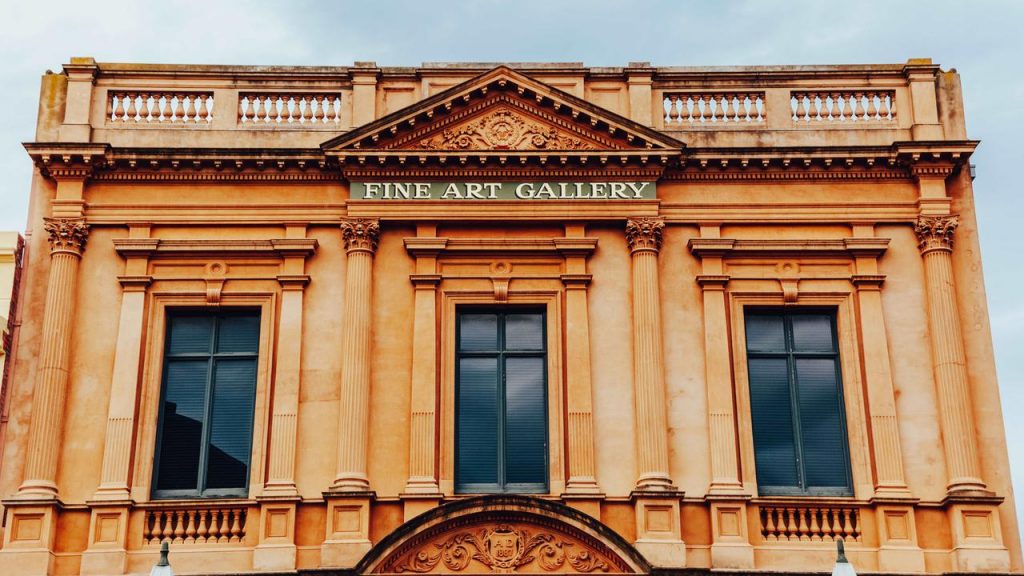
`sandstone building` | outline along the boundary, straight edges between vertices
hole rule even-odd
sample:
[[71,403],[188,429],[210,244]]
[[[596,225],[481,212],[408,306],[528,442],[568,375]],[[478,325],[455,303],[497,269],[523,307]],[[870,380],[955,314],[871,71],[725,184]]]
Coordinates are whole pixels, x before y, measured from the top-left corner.
[[1008,572],[1022,567],[985,299],[969,161],[977,143],[967,137],[958,77],[923,59],[895,65],[704,68],[546,64],[426,64],[421,67],[263,67],[107,64],[77,58],[43,78],[36,138],[24,145],[35,166],[4,419],[0,489],[4,517],[0,569],[4,574],[146,574],[167,540],[176,573],[290,572],[319,569],[338,574],[669,573],[683,569],[808,572],[828,570],[840,538],[858,571],[887,573]]

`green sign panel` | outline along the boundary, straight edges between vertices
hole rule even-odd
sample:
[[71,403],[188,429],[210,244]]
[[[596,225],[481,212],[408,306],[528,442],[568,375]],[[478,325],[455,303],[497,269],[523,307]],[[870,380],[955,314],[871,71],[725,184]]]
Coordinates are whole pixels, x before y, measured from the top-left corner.
[[417,200],[561,200],[648,200],[656,198],[656,183],[648,181],[605,181],[579,182],[561,181],[539,182],[451,182],[441,181],[419,182],[373,182],[353,181],[350,186],[350,198],[364,200],[392,200],[396,201]]

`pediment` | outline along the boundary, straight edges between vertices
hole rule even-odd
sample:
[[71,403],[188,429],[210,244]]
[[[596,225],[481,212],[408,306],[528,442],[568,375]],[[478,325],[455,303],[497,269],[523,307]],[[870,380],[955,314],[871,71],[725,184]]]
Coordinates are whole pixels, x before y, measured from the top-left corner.
[[457,155],[516,157],[545,157],[549,156],[598,158],[597,163],[614,159],[616,163],[639,160],[663,165],[680,154],[685,144],[657,131],[502,66],[324,143],[322,147],[327,155],[338,157],[343,164],[347,157],[381,162],[398,157],[404,163],[408,158],[423,164],[434,157]]

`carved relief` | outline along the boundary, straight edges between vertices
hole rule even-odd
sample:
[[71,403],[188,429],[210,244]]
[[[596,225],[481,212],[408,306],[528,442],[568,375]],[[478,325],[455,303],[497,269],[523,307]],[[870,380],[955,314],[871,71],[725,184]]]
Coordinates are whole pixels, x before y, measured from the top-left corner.
[[395,572],[427,573],[433,570],[439,563],[449,570],[456,572],[465,571],[474,560],[496,573],[510,573],[531,564],[546,572],[554,572],[568,566],[572,571],[586,573],[597,571],[608,572],[611,566],[595,553],[587,549],[579,548],[577,544],[547,532],[534,533],[505,523],[494,527],[487,527],[474,531],[459,532],[442,541],[425,546],[419,550],[408,560],[394,567]]
[[64,251],[69,251],[79,254],[84,250],[89,232],[89,227],[82,218],[44,218],[44,229],[48,235],[51,252]]
[[951,250],[953,246],[953,235],[958,225],[958,216],[921,216],[915,225],[915,232],[919,241],[919,249],[923,252],[938,249]]
[[635,218],[627,220],[625,234],[631,252],[643,250],[648,250],[656,252],[660,250],[662,243],[662,234],[664,227],[664,221],[660,218]]
[[589,150],[595,147],[579,138],[530,120],[509,110],[498,110],[464,126],[444,130],[441,134],[421,140],[418,147],[431,150],[470,150],[483,149],[506,150]]
[[350,219],[342,222],[341,226],[345,247],[347,251],[358,250],[363,250],[375,252],[378,246],[380,233],[380,228],[379,221],[375,219]]

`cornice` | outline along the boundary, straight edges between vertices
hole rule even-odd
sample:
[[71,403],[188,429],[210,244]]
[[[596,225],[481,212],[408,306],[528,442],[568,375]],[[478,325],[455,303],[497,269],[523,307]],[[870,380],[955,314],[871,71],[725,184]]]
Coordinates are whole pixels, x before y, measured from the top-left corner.
[[176,240],[154,239],[113,239],[112,241],[116,252],[123,257],[132,256],[171,256],[182,257],[204,255],[214,255],[227,257],[236,256],[270,256],[274,257],[295,256],[307,257],[313,254],[318,246],[317,239],[304,239],[233,240]]
[[699,258],[707,257],[759,257],[797,255],[802,256],[844,256],[849,257],[864,256],[879,257],[886,251],[890,240],[886,238],[848,238],[832,240],[769,240],[710,238],[693,238],[688,241],[689,250]]
[[34,163],[44,176],[60,179],[85,179],[91,177],[98,169],[106,164],[111,147],[107,144],[50,142],[26,142],[23,146]]

